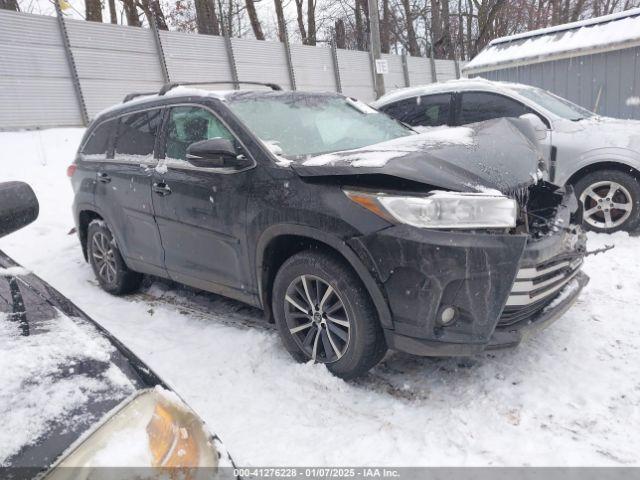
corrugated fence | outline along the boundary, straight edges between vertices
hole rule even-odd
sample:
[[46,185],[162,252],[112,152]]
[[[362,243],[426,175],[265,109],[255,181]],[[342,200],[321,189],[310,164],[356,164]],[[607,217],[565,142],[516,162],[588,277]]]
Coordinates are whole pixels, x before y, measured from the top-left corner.
[[[278,83],[285,89],[320,91],[336,91],[368,101],[375,99],[371,56],[366,52],[299,45],[291,45],[288,52],[285,43],[247,39],[226,39],[222,37],[148,29],[65,19],[0,10],[0,129],[8,129],[84,125],[83,109],[89,119],[103,109],[121,101],[127,93],[138,91],[157,91],[167,78],[171,81],[223,81],[235,79]],[[454,61],[392,55],[384,55],[390,71],[385,76],[386,90],[450,79],[458,76],[459,68]],[[69,64],[75,64],[75,74]]]

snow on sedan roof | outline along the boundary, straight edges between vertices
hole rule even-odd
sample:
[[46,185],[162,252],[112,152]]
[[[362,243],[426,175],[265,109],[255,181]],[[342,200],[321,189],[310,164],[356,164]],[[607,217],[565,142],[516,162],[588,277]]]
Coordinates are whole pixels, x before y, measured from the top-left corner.
[[505,68],[519,64],[535,63],[569,55],[583,55],[611,49],[624,48],[640,45],[640,7],[619,13],[528,32],[516,35],[499,38],[493,41],[463,68],[464,74],[477,73],[498,68]]

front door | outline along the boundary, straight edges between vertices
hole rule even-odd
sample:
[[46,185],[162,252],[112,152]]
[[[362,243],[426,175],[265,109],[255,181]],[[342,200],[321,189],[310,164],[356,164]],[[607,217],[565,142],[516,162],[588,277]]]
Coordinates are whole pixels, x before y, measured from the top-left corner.
[[159,108],[124,115],[116,119],[113,128],[115,138],[107,159],[99,164],[95,194],[96,205],[105,218],[114,235],[127,265],[137,271],[159,275],[165,275],[163,264],[164,256],[158,230],[153,217],[153,208],[151,192],[153,169],[157,161],[154,157],[156,137],[162,123],[163,110]]
[[212,168],[197,168],[186,161],[186,152],[189,145],[198,141],[215,138],[226,138],[239,145],[233,135],[210,109],[198,106],[176,106],[169,109],[164,131],[165,145],[165,157],[155,170],[153,178],[153,204],[165,254],[165,266],[170,276],[176,281],[244,300],[249,288],[249,273],[246,246],[246,189],[256,169],[233,173],[226,172]]

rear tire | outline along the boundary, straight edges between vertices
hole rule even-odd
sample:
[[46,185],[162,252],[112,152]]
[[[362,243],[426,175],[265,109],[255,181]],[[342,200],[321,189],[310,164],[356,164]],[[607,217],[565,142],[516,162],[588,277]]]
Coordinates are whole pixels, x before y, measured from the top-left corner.
[[130,270],[125,264],[110,230],[102,220],[94,220],[89,225],[87,235],[87,248],[88,258],[98,281],[104,290],[114,295],[121,295],[133,292],[139,288],[143,277],[140,273]]
[[363,375],[383,358],[387,348],[375,308],[369,295],[360,279],[344,261],[335,255],[310,249],[294,255],[284,262],[276,276],[273,287],[272,306],[275,322],[285,347],[295,359],[301,362],[312,360],[325,364],[331,373],[346,380]]
[[616,170],[599,170],[584,176],[575,183],[575,192],[580,204],[577,214],[577,220],[583,224],[584,228],[595,232],[610,233],[621,230],[631,231],[637,228],[640,221],[640,184],[632,175]]

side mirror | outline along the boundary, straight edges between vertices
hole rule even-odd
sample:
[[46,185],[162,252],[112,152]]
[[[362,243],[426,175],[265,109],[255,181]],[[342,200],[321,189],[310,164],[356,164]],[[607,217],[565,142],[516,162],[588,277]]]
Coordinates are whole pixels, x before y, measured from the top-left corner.
[[536,135],[536,140],[543,140],[546,138],[548,129],[547,125],[536,115],[532,113],[527,113],[520,116],[519,118],[526,120],[530,123],[534,130]]
[[252,163],[243,155],[238,153],[232,142],[227,139],[217,138],[197,142],[190,145],[187,150],[186,159],[190,164],[200,168],[230,168],[239,169],[250,165]]
[[0,184],[0,238],[20,229],[34,221],[38,217],[39,211],[39,204],[36,195],[30,186],[23,182],[5,182]]

